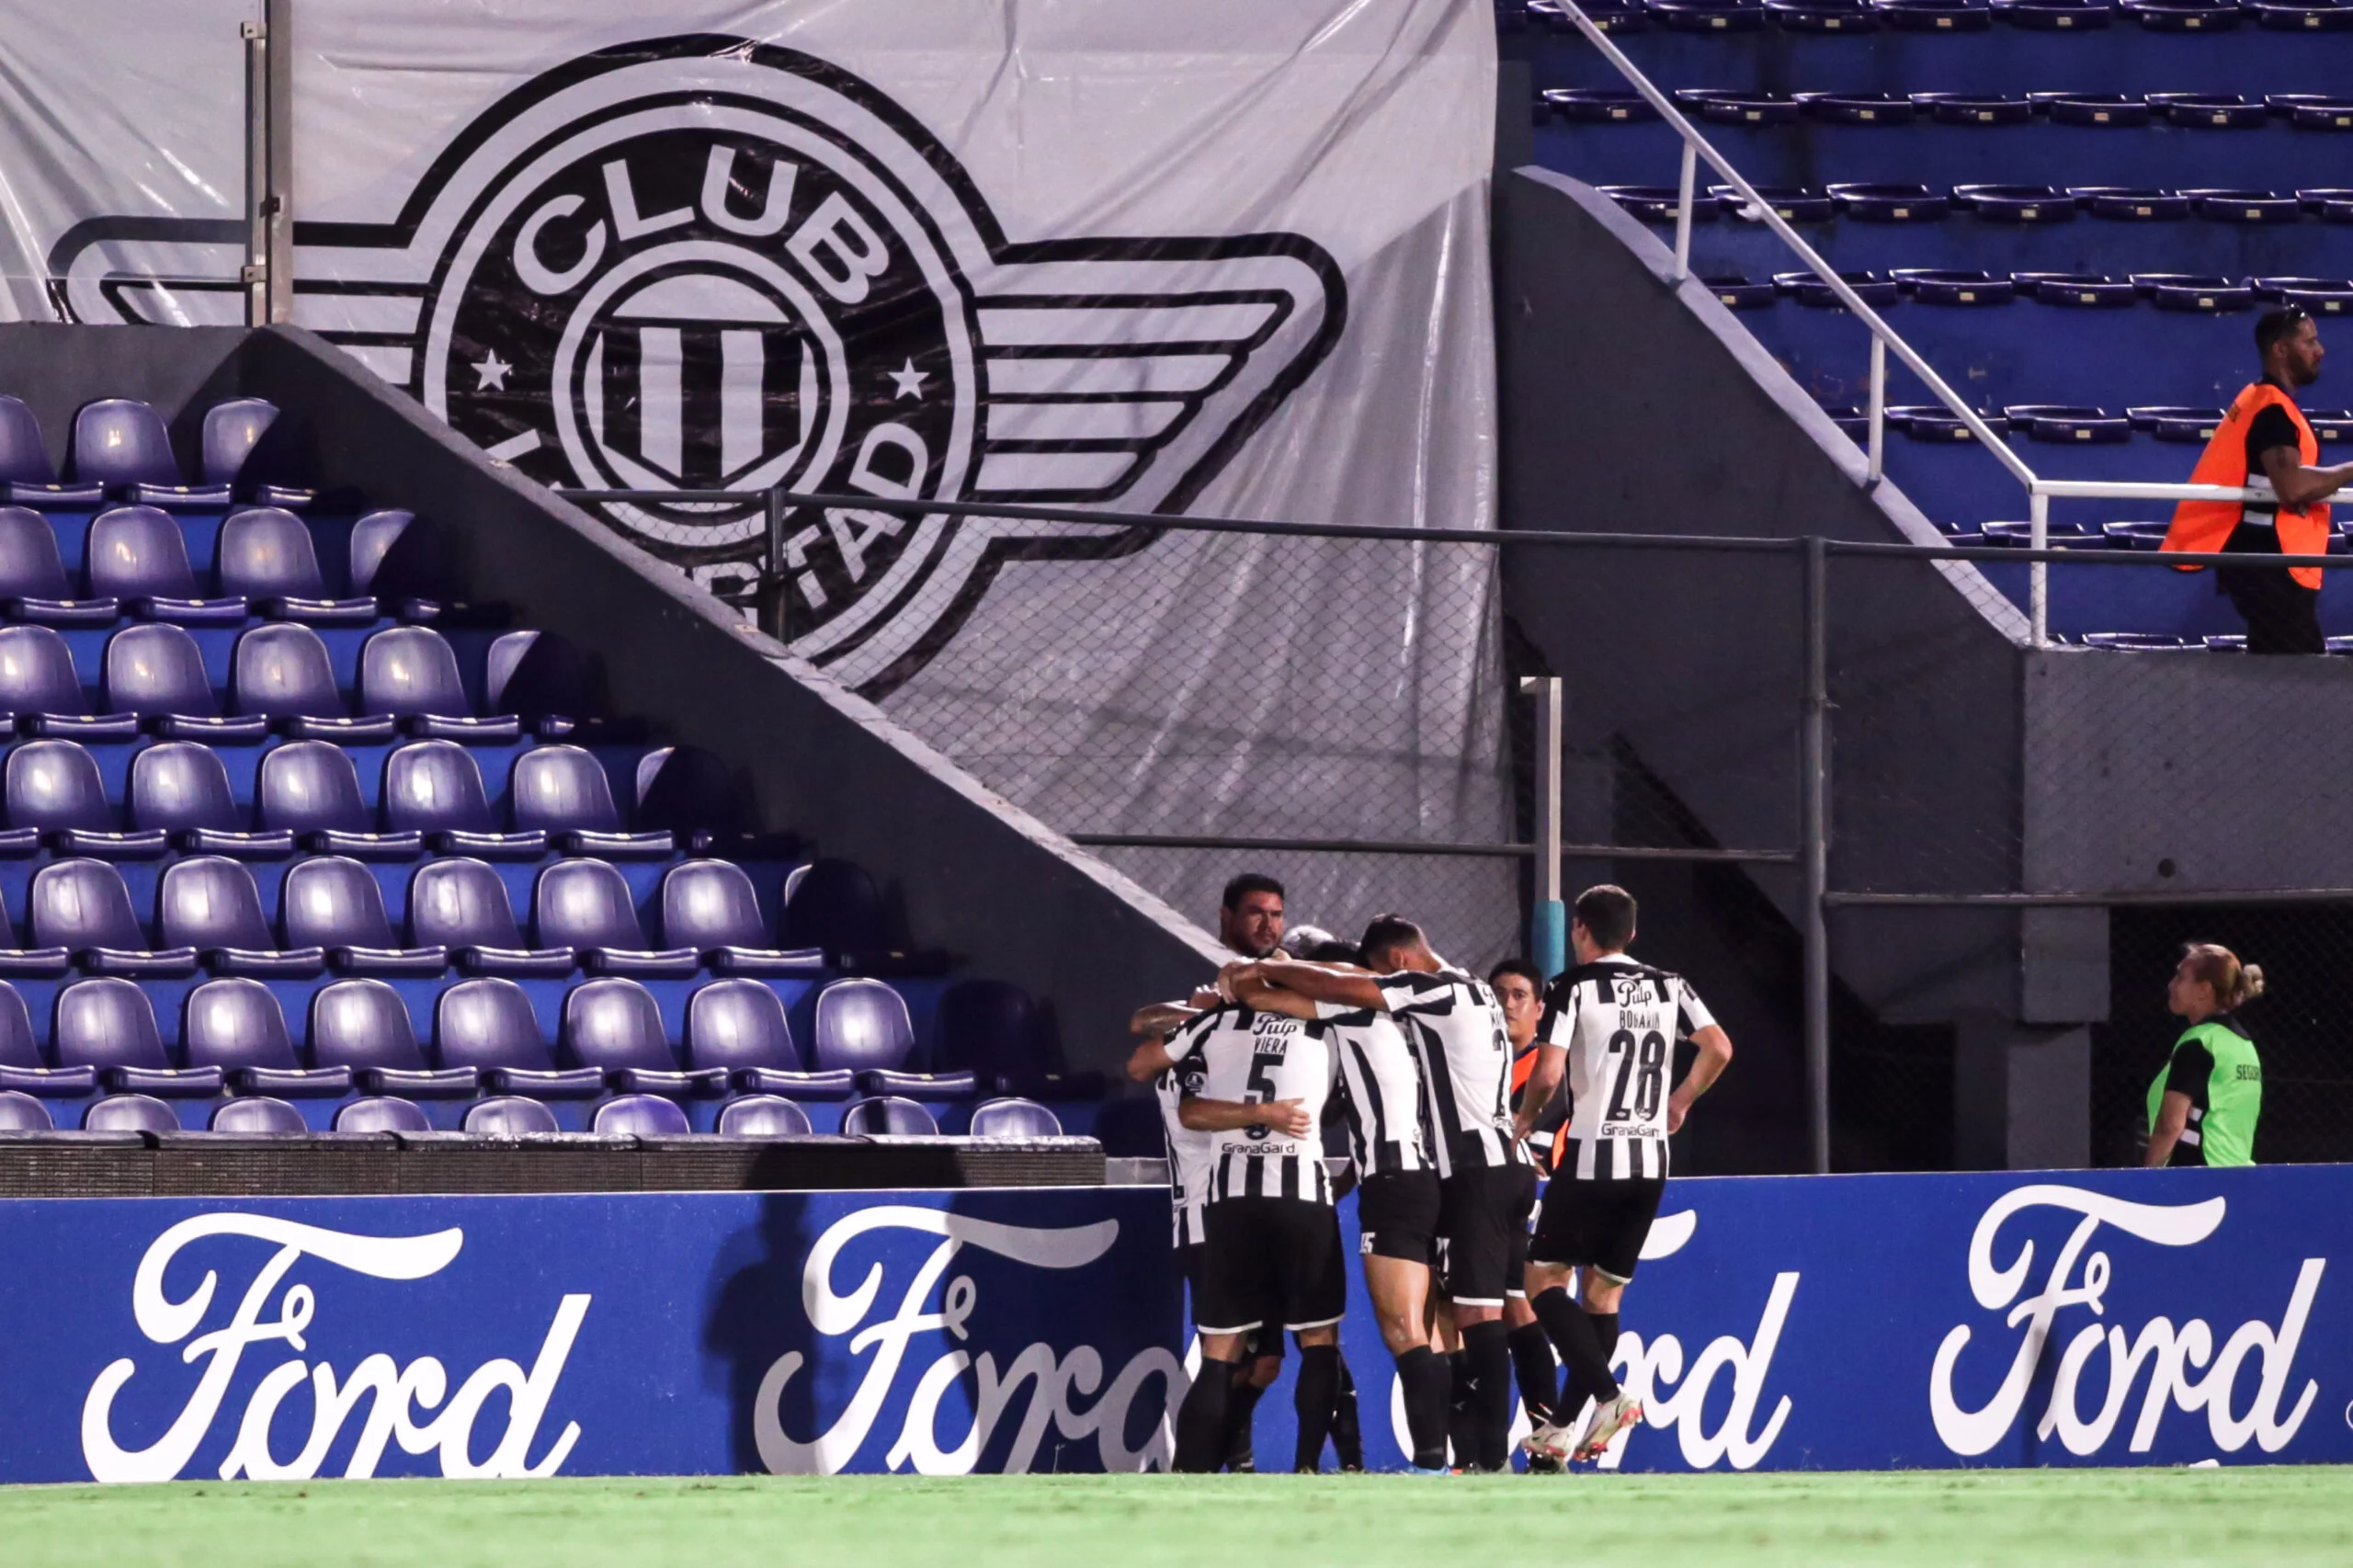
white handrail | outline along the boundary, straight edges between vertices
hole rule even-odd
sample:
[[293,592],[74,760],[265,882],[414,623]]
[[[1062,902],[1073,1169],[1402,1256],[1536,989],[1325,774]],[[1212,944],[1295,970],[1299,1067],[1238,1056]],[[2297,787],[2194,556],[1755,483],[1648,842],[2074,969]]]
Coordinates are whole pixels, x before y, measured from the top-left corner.
[[[1751,214],[1778,236],[1871,335],[1868,443],[1868,483],[1877,483],[1883,469],[1885,354],[1890,350],[2027,490],[2032,548],[2047,549],[2048,508],[2051,499],[2207,500],[2269,503],[2273,498],[2268,482],[2239,488],[2204,484],[2052,480],[2041,478],[1963,401],[1794,230],[1586,14],[1575,0],[1559,0],[1560,10],[1683,140],[1672,281],[1678,286],[1690,277],[1689,249],[1696,187],[1696,159],[1703,158],[1743,199]],[[2030,637],[2033,647],[2047,647],[2047,564],[2038,560],[2030,565]]]

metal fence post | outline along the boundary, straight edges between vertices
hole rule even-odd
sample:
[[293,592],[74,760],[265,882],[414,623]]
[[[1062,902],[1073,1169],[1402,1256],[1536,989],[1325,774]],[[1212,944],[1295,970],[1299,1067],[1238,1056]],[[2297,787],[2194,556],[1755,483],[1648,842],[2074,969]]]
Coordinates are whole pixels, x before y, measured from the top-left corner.
[[1830,1169],[1829,1091],[1829,963],[1825,912],[1827,841],[1829,837],[1826,543],[1823,538],[1810,535],[1804,541],[1802,598],[1805,648],[1801,719],[1801,926],[1803,971],[1803,1038],[1809,1142],[1814,1173],[1826,1175]]
[[[2033,647],[2040,649],[2048,645],[2048,562],[2037,558],[2030,565],[2030,641]],[[2049,548],[2048,521],[2050,498],[2037,487],[2029,491],[2029,544],[2034,551],[2040,551]]]
[[1529,957],[1549,979],[1567,966],[1565,910],[1561,885],[1562,818],[1561,813],[1563,682],[1558,676],[1532,676],[1520,679],[1519,691],[1535,699],[1536,802],[1534,817],[1535,874],[1529,941]]
[[245,324],[255,326],[292,320],[292,76],[291,0],[265,0],[263,20],[240,24],[245,51],[246,118],[245,190],[247,220],[246,250],[240,278],[246,297]]
[[756,602],[761,631],[789,647],[790,639],[790,586],[784,558],[785,493],[781,485],[774,485],[764,493],[766,532],[762,578]]
[[1689,256],[1697,171],[1697,148],[1688,139],[1683,144],[1679,180],[1679,193],[1676,230],[1674,268],[1670,281],[1679,284],[1690,276]]
[[1875,484],[1882,478],[1884,470],[1885,392],[1885,342],[1875,334],[1871,340],[1869,367],[1868,477],[1870,483]]

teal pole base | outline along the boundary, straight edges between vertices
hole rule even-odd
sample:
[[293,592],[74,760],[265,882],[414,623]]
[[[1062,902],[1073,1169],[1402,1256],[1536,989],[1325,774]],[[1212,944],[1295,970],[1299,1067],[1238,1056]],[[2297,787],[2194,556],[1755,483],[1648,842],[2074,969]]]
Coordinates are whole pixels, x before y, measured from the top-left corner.
[[1530,959],[1549,980],[1567,968],[1567,926],[1565,903],[1559,900],[1539,900],[1532,904],[1529,940]]

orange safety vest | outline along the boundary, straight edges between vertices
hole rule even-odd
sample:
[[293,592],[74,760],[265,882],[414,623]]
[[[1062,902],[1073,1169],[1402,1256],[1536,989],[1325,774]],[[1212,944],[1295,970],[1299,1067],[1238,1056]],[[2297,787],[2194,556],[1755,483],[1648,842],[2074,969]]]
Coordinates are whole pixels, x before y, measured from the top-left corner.
[[[2249,424],[2265,408],[2275,405],[2285,409],[2297,430],[2300,462],[2308,468],[2318,465],[2318,440],[2303,415],[2287,392],[2266,381],[2243,388],[2215,431],[2188,480],[2193,483],[2244,487],[2249,476],[2245,441]],[[2245,514],[2241,503],[2195,500],[2178,503],[2162,549],[2176,551],[2219,552]],[[2284,554],[2324,555],[2330,537],[2329,508],[2325,503],[2317,503],[2300,511],[2282,508],[2274,513],[2279,551]],[[2290,575],[2303,586],[2319,590],[2325,574],[2316,568],[2294,568]],[[2195,565],[2177,568],[2183,571],[2202,570]]]

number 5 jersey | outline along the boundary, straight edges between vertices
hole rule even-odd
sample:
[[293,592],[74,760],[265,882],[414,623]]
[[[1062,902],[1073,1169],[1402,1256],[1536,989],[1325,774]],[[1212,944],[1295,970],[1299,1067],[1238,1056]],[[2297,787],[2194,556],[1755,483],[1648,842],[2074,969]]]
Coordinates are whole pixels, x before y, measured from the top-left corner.
[[1310,1134],[1296,1138],[1264,1123],[1207,1135],[1214,1141],[1205,1199],[1211,1204],[1236,1198],[1286,1198],[1329,1204],[1333,1196],[1322,1159],[1321,1119],[1335,1072],[1327,1025],[1230,1005],[1199,1013],[1168,1039],[1165,1050],[1184,1077],[1183,1097],[1237,1102],[1301,1101],[1312,1122]]
[[1557,1175],[1583,1180],[1659,1179],[1668,1176],[1666,1104],[1674,1075],[1676,1044],[1714,1023],[1711,1016],[1683,978],[1616,954],[1565,971],[1548,986],[1539,1041],[1568,1051],[1564,1085],[1573,1104],[1571,1119],[1559,1133]]

